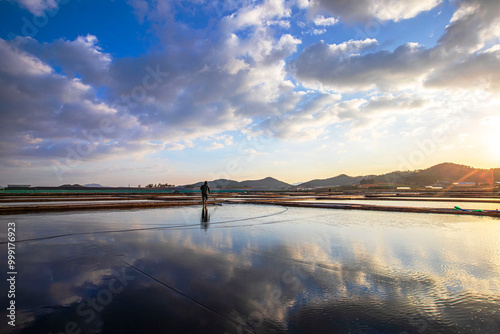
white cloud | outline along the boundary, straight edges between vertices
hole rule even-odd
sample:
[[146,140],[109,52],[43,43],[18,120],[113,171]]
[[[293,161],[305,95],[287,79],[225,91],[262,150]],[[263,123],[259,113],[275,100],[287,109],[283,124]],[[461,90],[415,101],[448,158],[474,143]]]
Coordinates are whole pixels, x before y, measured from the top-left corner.
[[66,157],[69,153],[68,149],[82,150],[81,157],[87,159],[112,155],[127,146],[133,151],[141,148],[134,140],[120,143],[115,142],[140,129],[134,117],[123,115],[118,115],[117,110],[97,100],[94,89],[77,79],[72,79],[56,73],[49,65],[33,55],[12,46],[4,40],[0,40],[0,98],[2,102],[0,109],[3,119],[0,130],[0,150],[3,155],[28,159],[52,159],[56,157]]
[[455,12],[452,17],[449,23],[453,23],[458,21],[462,21],[466,19],[478,11],[480,7],[479,3],[469,3],[463,2],[465,3],[459,4],[459,7]]
[[81,77],[84,82],[99,85],[106,83],[109,69],[112,62],[112,58],[110,54],[105,53],[99,45],[97,37],[91,34],[84,36],[78,36],[74,41],[70,41],[63,39],[58,39],[51,43],[45,43],[41,44],[31,38],[22,38],[21,43],[25,49],[34,54],[41,59],[55,64],[61,67],[64,73],[72,77]]
[[[161,150],[180,150],[193,146],[193,141],[201,138],[209,149],[221,149],[233,144],[234,138],[228,134],[234,131],[253,136],[263,135],[289,140],[315,140],[340,129],[333,127],[340,124],[352,129],[351,138],[367,136],[382,138],[396,124],[401,127],[397,133],[424,135],[429,124],[439,124],[442,119],[430,123],[425,117],[440,109],[442,114],[450,108],[473,110],[474,103],[464,104],[468,97],[474,97],[475,82],[491,94],[498,91],[500,74],[496,21],[500,17],[494,2],[463,0],[437,47],[429,48],[409,42],[391,51],[382,50],[376,39],[351,40],[336,44],[319,43],[306,47],[293,59],[302,41],[290,32],[282,33],[293,20],[288,2],[273,0],[247,3],[212,26],[210,32],[195,30],[174,21],[173,2],[130,0],[138,20],[151,26],[161,42],[155,50],[134,58],[114,58],[101,47],[96,35],[81,36],[73,40],[60,39],[46,44],[27,38],[17,46],[0,39],[0,111],[7,122],[1,126],[0,151],[7,155],[25,158],[52,159],[67,156],[67,148],[86,142],[85,135],[98,128],[102,118],[110,118],[115,131],[105,136],[94,145],[88,160],[144,154]],[[324,27],[338,23],[330,14],[341,20],[371,18],[399,21],[433,7],[439,1],[381,1],[391,9],[386,12],[372,3],[345,1],[327,4],[318,0],[294,2],[310,11],[308,26],[319,34],[325,31]],[[362,96],[347,100],[338,93],[355,92]],[[464,98],[453,97],[457,90],[465,90]],[[106,87],[105,94],[96,93],[100,87]],[[157,24],[164,19],[165,25]]]
[[311,32],[311,34],[316,35],[320,35],[325,33],[326,31],[326,29],[313,29]]
[[225,134],[223,135],[217,135],[212,137],[215,139],[215,140],[223,142],[225,146],[228,146],[233,145],[233,136]]
[[7,41],[0,39],[0,51],[2,62],[9,65],[2,67],[2,71],[6,74],[12,75],[14,77],[24,75],[44,75],[52,73],[52,68],[33,55],[16,49],[10,45]]
[[371,39],[369,38],[364,40],[351,40],[344,42],[340,44],[333,44],[329,45],[329,52],[336,54],[350,54],[356,52],[362,52],[366,50],[370,49],[379,44],[376,39]]
[[464,0],[458,3],[458,9],[455,13],[443,36],[438,40],[442,44],[445,51],[454,53],[458,52],[466,54],[478,51],[485,47],[489,47],[491,42],[496,45],[500,39],[500,2],[493,0]]
[[368,90],[376,88],[383,89],[393,88],[398,90],[408,85],[418,83],[422,76],[426,74],[439,60],[432,51],[413,43],[402,45],[392,52],[385,51],[363,54],[359,53],[378,45],[375,40],[366,39],[362,41],[351,41],[340,44],[328,45],[322,42],[313,45],[303,50],[297,58],[291,62],[290,70],[298,79],[316,88],[318,83],[336,91],[351,91]]
[[[296,141],[304,141],[316,139],[325,132],[326,127],[335,122],[341,121],[339,115],[341,110],[340,95],[326,93],[322,94],[306,94],[294,93],[287,97],[292,102],[288,105],[280,105],[279,109],[283,113],[269,116],[258,126],[254,130],[254,135],[261,134],[278,138]],[[301,104],[301,109],[296,107]]]
[[182,150],[186,148],[186,146],[180,143],[171,143],[166,146],[166,149],[170,151],[178,150]]
[[150,11],[150,7],[147,1],[143,0],[128,0],[127,2],[129,5],[133,7],[133,12],[140,24],[144,23],[144,21]]
[[500,91],[500,51],[489,51],[482,54],[474,54],[458,62],[448,64],[432,72],[432,73],[425,82],[426,87],[439,88],[454,88],[474,90],[485,90]]
[[[500,40],[500,2],[485,0],[465,0],[458,3],[458,8],[444,34],[439,40],[439,44],[432,48],[426,48],[416,43],[407,43],[391,51],[366,52],[370,46],[370,41],[351,41],[338,44],[327,45],[323,42],[305,48],[297,58],[291,62],[290,72],[309,87],[333,89],[340,92],[355,91],[365,91],[375,89],[400,91],[406,89],[434,88],[477,89],[471,85],[488,82],[491,89],[497,90],[500,75],[499,66],[498,44]],[[368,46],[364,50],[357,43]],[[339,1],[335,6],[343,4]]]
[[224,145],[221,143],[213,142],[209,145],[211,146],[206,147],[206,150],[214,150],[224,148]]
[[232,57],[227,60],[225,67],[226,69],[229,74],[234,75],[243,70],[250,69],[249,64],[246,63],[245,60],[241,59],[237,59],[233,57]]
[[[73,40],[60,39],[50,43],[40,43],[27,37],[15,48],[0,39],[3,53],[0,62],[1,73],[13,72],[0,83],[2,89],[0,94],[5,104],[0,108],[3,115],[14,118],[14,111],[23,117],[16,122],[11,122],[2,141],[8,142],[6,135],[21,136],[27,140],[2,145],[2,152],[22,152],[21,155],[47,159],[64,158],[67,154],[66,147],[85,142],[85,134],[97,129],[102,117],[110,117],[116,130],[100,141],[85,158],[90,160],[156,151],[162,147],[167,150],[179,150],[188,147],[186,143],[205,136],[215,136],[211,149],[232,145],[233,137],[219,134],[229,131],[244,130],[259,115],[265,115],[270,111],[268,103],[289,93],[294,87],[286,78],[284,58],[295,52],[299,40],[288,34],[276,37],[269,24],[262,24],[256,21],[247,37],[240,40],[238,36],[227,31],[227,25],[222,24],[212,35],[213,40],[200,43],[201,37],[180,25],[173,32],[177,39],[186,41],[186,48],[169,47],[134,58],[114,59],[100,47],[97,37],[92,35],[81,36]],[[242,8],[234,17],[228,17],[227,21],[250,22],[254,14],[266,23],[290,15],[282,1],[267,1],[259,5],[249,5],[248,9]],[[137,15],[148,19],[165,14],[156,2],[146,9],[139,1],[133,1],[134,8],[143,8],[145,12]],[[35,84],[45,89],[34,94],[29,91],[33,76],[32,71],[43,77]],[[105,95],[98,98],[95,88],[104,85],[107,89]],[[57,65],[62,71],[56,72],[49,64]],[[17,82],[17,91],[11,88],[12,82]]]
[[284,0],[265,0],[260,4],[256,5],[244,6],[235,13],[227,17],[225,17],[223,21],[229,31],[235,31],[250,26],[265,26],[272,25],[277,23],[276,19],[287,17],[291,16],[291,11],[289,7],[286,6]]
[[310,1],[308,0],[296,0],[297,5],[299,8],[304,9],[308,7],[309,7],[310,3]]
[[10,0],[19,4],[19,6],[24,8],[31,12],[33,14],[37,16],[39,16],[43,15],[45,11],[49,10],[53,10],[57,8],[58,6],[58,2],[60,1],[54,0]]
[[377,1],[367,0],[360,0],[356,1],[346,0],[338,0],[334,1],[326,0],[313,0],[309,9],[313,13],[326,12],[338,17],[342,20],[351,21],[366,21],[373,19],[398,21],[412,18],[423,12],[428,11],[437,6],[442,0],[381,0]]
[[413,96],[407,93],[402,93],[396,96],[392,94],[380,95],[372,96],[369,101],[363,108],[362,114],[377,114],[383,112],[399,113],[400,112],[406,113],[410,110],[413,110],[421,108],[425,106],[427,102],[421,97],[417,96]]
[[497,44],[484,51],[486,53],[495,53],[500,51],[500,44]]
[[250,156],[257,155],[268,155],[268,153],[267,152],[263,152],[257,151],[257,150],[253,148],[248,148],[250,149],[245,149],[241,152],[244,154]]
[[335,18],[331,17],[326,18],[323,16],[319,16],[314,19],[314,24],[318,26],[330,26],[334,25],[339,22],[339,20]]

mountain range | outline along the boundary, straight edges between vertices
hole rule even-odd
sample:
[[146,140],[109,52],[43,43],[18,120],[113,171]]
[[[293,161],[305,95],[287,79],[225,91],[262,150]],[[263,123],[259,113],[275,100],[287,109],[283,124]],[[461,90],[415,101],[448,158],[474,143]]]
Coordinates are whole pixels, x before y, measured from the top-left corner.
[[[349,176],[345,174],[341,174],[337,176],[325,179],[317,179],[293,185],[283,182],[271,177],[258,180],[237,181],[224,179],[220,179],[209,181],[210,188],[246,188],[271,189],[308,188],[330,187],[354,185],[361,183],[378,183],[406,185],[430,185],[439,182],[476,182],[477,184],[488,183],[493,183],[500,180],[500,168],[490,169],[480,169],[453,163],[442,163],[426,169],[411,171],[396,171],[380,175]],[[197,188],[202,185],[202,181],[189,186]]]
[[[242,188],[275,189],[280,189],[294,187],[287,183],[283,182],[271,177],[269,177],[259,180],[255,180],[237,181],[225,179],[219,179],[207,182],[212,189],[218,188]],[[204,182],[199,182],[192,185],[196,188],[200,187]]]

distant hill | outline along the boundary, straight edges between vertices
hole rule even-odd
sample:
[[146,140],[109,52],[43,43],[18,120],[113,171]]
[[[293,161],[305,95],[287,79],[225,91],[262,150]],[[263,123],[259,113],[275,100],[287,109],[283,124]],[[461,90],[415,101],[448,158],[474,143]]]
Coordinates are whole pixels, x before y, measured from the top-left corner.
[[[258,180],[246,180],[241,182],[232,180],[224,179],[219,179],[207,182],[212,189],[223,188],[245,188],[268,189],[280,189],[293,187],[289,184],[270,177],[262,179]],[[201,181],[194,184],[190,185],[196,188],[200,187],[205,181]]]
[[60,188],[64,188],[68,189],[75,188],[83,188],[83,186],[79,184],[72,184],[74,185],[69,184],[65,184],[58,187]]
[[377,184],[378,183],[384,183],[401,184],[406,183],[408,182],[408,178],[413,176],[417,172],[413,171],[396,171],[392,172],[376,176],[368,176],[365,178],[374,178]]
[[418,171],[412,175],[407,176],[405,180],[409,183],[418,184],[427,184],[440,181],[457,182],[476,182],[477,184],[486,183],[493,183],[495,179],[494,170],[492,169],[479,169],[468,166],[451,163],[442,163],[423,170]]
[[500,168],[492,169],[480,169],[453,163],[442,163],[426,169],[413,171],[396,171],[380,175],[357,176],[353,177],[343,174],[327,179],[309,181],[298,185],[301,188],[310,188],[325,187],[342,186],[358,184],[365,179],[373,180],[377,183],[406,184],[430,185],[440,181],[446,181],[451,183],[456,182],[476,182],[477,184],[488,183],[492,183],[496,181],[500,181]]
[[[379,175],[351,176],[344,174],[325,179],[317,179],[293,185],[283,182],[271,177],[258,180],[251,180],[239,181],[224,179],[220,179],[209,181],[209,185],[212,189],[223,188],[242,188],[265,189],[285,189],[298,187],[299,188],[311,188],[332,187],[356,185],[365,180],[376,183],[386,183],[404,185],[431,185],[440,181],[457,182],[475,182],[478,184],[487,183],[500,182],[500,168],[492,169],[479,169],[468,166],[451,163],[442,163],[426,169],[411,171],[395,171]],[[188,186],[198,188],[204,183],[203,181]]]
[[108,188],[110,187],[105,187],[99,184],[92,183],[94,184],[87,184],[83,185],[77,184],[65,184],[58,187],[59,188],[66,189],[70,189],[89,188]]
[[317,179],[306,182],[299,185],[297,185],[301,188],[308,188],[327,187],[344,186],[357,184],[366,177],[360,176],[352,177],[345,174],[340,175],[326,179]]
[[500,168],[496,168],[492,170],[495,182],[500,182]]
[[[216,179],[218,180],[208,181],[209,186],[212,188],[229,188],[240,187],[240,183],[237,181],[226,179]],[[192,186],[196,188],[199,188],[203,183],[204,185],[204,181],[201,181],[188,186]]]
[[287,183],[283,182],[271,177],[266,177],[266,178],[259,180],[250,180],[242,181],[241,184],[245,187],[256,188],[277,189],[287,188],[291,187],[291,185]]

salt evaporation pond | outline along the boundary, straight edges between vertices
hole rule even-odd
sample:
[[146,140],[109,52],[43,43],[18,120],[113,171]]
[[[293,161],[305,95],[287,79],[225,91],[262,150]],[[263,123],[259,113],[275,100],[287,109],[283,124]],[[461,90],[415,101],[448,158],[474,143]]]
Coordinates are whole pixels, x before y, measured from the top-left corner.
[[287,208],[269,205],[226,204],[219,207],[209,207],[210,222],[202,221],[200,207],[169,208],[127,211],[109,211],[1,216],[1,268],[7,273],[6,235],[8,222],[16,222],[17,235],[16,328],[6,323],[7,281],[1,280],[1,333],[243,333],[247,332],[268,333],[500,333],[500,219],[487,217],[305,208]]
[[121,199],[119,200],[103,200],[81,201],[46,201],[14,202],[0,202],[0,207],[5,206],[33,206],[66,205],[80,205],[103,204],[116,204],[133,203],[160,202],[157,200],[142,199],[136,200]]
[[447,202],[443,201],[439,201],[397,200],[386,200],[380,199],[374,200],[370,199],[344,200],[332,199],[334,200],[303,200],[299,202],[306,203],[341,204],[356,204],[382,206],[408,207],[429,208],[442,208],[453,209],[457,206],[463,209],[488,210],[500,210],[500,202],[496,203],[472,202],[464,202],[459,200]]

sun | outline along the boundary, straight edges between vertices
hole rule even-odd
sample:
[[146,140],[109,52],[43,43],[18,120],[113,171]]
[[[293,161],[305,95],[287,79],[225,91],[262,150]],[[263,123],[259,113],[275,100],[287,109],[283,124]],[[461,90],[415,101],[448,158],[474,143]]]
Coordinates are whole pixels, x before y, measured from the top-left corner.
[[491,116],[482,120],[481,125],[480,133],[479,134],[482,139],[482,143],[485,150],[484,154],[486,159],[491,161],[491,163],[495,163],[496,165],[491,167],[496,167],[500,162],[500,117],[496,116]]

